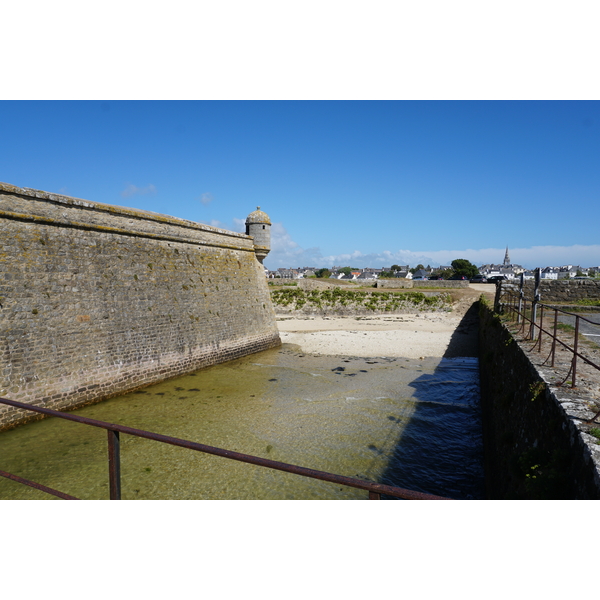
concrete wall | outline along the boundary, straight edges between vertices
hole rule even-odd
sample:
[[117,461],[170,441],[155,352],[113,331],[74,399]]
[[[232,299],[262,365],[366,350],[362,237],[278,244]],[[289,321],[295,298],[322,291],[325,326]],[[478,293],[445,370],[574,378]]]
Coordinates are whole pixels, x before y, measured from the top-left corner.
[[524,350],[488,306],[480,302],[480,323],[479,334],[482,408],[483,416],[487,496],[493,499],[600,499],[600,446],[595,445],[595,438],[585,433],[584,418],[574,409],[573,399],[560,399],[538,369],[532,363]]
[[[280,344],[264,270],[256,258],[251,237],[158,214],[100,204],[0,183],[0,396],[55,409],[72,408]],[[0,430],[24,421],[24,415],[16,409],[0,406]]]

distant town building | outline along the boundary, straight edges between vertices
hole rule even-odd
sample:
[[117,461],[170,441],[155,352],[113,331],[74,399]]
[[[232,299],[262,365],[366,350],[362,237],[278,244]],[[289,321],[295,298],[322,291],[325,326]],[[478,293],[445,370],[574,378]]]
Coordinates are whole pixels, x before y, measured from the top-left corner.
[[[504,276],[509,279],[517,279],[522,272],[525,279],[534,279],[534,271],[526,270],[520,265],[511,263],[509,249],[507,245],[502,264],[488,264],[480,266],[479,273],[487,277],[498,276]],[[583,267],[576,265],[564,265],[560,266],[547,266],[541,269],[541,279],[565,279],[580,276],[594,277],[600,273],[600,266],[592,267]],[[371,281],[377,279],[383,271],[391,276],[391,267],[376,268],[368,267],[352,270],[348,276],[339,270],[345,267],[327,267],[330,272],[329,278],[350,281]],[[322,267],[299,267],[295,269],[280,268],[275,271],[265,271],[266,276],[270,278],[291,279],[297,279],[315,277],[317,271]],[[394,265],[393,276],[401,278],[411,279],[415,277],[428,277],[452,270],[452,266],[442,265],[434,269],[429,266],[412,274],[409,265],[400,266],[401,270],[396,269],[400,265]],[[263,223],[258,223],[261,227]]]
[[358,280],[375,280],[377,279],[377,275],[370,270],[364,270],[355,278]]
[[508,279],[513,279],[526,270],[520,265],[511,263],[508,246],[507,245],[503,263],[501,264],[487,264],[480,267],[479,272],[486,277],[499,276],[503,275]]
[[540,277],[542,279],[554,280],[558,279],[558,275],[559,269],[556,267],[546,267],[542,269],[541,268]]
[[277,271],[276,277],[278,277],[284,279],[296,279],[298,275],[297,271],[293,270],[294,269],[278,268]]

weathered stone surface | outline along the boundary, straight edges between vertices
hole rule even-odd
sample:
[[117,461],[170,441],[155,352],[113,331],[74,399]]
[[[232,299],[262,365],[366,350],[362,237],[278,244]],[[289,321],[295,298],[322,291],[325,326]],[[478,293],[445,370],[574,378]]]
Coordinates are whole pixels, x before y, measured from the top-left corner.
[[[0,396],[57,409],[71,408],[281,344],[263,269],[256,258],[251,237],[159,214],[95,203],[0,183]],[[27,416],[7,407],[0,407],[0,430],[23,421]]]

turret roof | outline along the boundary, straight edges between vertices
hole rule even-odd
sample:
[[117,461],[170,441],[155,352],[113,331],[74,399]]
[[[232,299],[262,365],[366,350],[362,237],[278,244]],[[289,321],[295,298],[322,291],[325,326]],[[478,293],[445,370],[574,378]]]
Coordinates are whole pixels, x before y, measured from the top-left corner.
[[265,212],[261,211],[259,205],[256,211],[249,214],[246,220],[246,224],[256,223],[263,224],[267,224],[272,225],[269,216]]

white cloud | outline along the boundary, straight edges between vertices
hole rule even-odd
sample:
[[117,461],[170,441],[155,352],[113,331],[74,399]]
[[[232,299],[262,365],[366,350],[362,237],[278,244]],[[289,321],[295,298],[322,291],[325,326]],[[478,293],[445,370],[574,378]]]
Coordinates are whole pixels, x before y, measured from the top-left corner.
[[[558,266],[567,264],[585,266],[596,266],[600,264],[600,245],[574,245],[570,246],[535,246],[527,248],[509,248],[510,259],[513,264],[519,264],[526,268],[531,268],[549,266]],[[478,266],[491,263],[499,264],[503,261],[506,248],[489,248],[481,249],[447,250],[413,253],[427,258],[431,264],[448,264],[456,258],[466,258]]]
[[389,267],[393,264],[408,265],[414,266],[420,263],[433,266],[437,263],[426,253],[413,252],[402,250],[396,252],[386,251],[365,254],[360,251],[356,250],[350,253],[345,253],[323,257],[326,266],[350,266],[360,268],[369,266],[374,268]]
[[[394,264],[415,266],[420,263],[433,266],[448,265],[457,258],[465,258],[478,266],[491,263],[499,264],[503,262],[506,248],[467,249],[449,250],[428,250],[416,251],[410,250],[384,251],[376,253],[364,253],[359,250],[326,256],[322,254],[319,248],[304,249],[294,241],[281,223],[275,223],[272,227],[271,252],[265,260],[265,264],[272,269],[282,267],[293,268],[305,266],[327,267],[338,266],[350,266],[360,268],[369,266],[374,268],[389,267]],[[600,266],[600,245],[574,245],[570,246],[535,246],[527,248],[508,248],[511,262],[530,269],[537,267],[567,265]]]
[[287,231],[281,223],[274,223],[271,228],[271,246],[272,252],[283,255],[294,255],[300,248],[297,243],[293,241]]
[[[457,258],[464,258],[479,266],[492,263],[499,264],[503,262],[506,248],[488,248],[484,249],[469,249],[424,251],[399,250],[395,252],[385,251],[378,253],[364,254],[358,251],[346,254],[333,255],[322,258],[325,266],[348,264],[352,261],[352,266],[362,267],[366,266],[379,267],[395,264],[407,264],[414,266],[419,263],[433,266],[448,265]],[[519,264],[526,268],[567,265],[594,266],[600,265],[600,245],[575,245],[571,246],[536,246],[528,248],[509,248],[510,259],[513,264]]]
[[233,218],[233,225],[234,223],[232,230],[236,232],[243,233],[245,233],[246,229],[246,223],[245,219]]
[[204,221],[200,221],[198,222],[203,223],[211,226],[214,227],[222,229],[230,230],[225,223],[215,219],[212,219],[212,220],[208,222]]
[[212,202],[213,198],[212,194],[205,192],[198,199],[202,204],[206,206]]
[[215,219],[208,221],[197,221],[201,223],[229,231],[232,231],[240,233],[245,233],[245,219],[233,218],[233,224],[228,224]]
[[272,270],[282,267],[287,268],[293,268],[307,266],[325,266],[323,262],[323,256],[318,248],[303,249],[295,242],[294,242],[285,228],[281,223],[273,223],[271,230],[271,251],[265,260],[265,265]]
[[121,196],[125,198],[130,197],[136,195],[147,195],[156,193],[156,187],[152,184],[150,184],[144,188],[140,188],[132,184],[128,184],[122,192],[121,190]]
[[[433,266],[448,265],[457,258],[464,258],[479,266],[490,263],[499,264],[503,262],[506,248],[471,249],[422,251],[404,250],[391,251],[387,250],[375,253],[364,253],[359,250],[332,255],[324,256],[318,247],[305,249],[292,239],[282,223],[273,223],[271,230],[271,251],[265,260],[265,266],[272,270],[282,267],[287,268],[295,268],[307,266],[319,267],[350,266],[359,268],[370,267],[378,268],[389,267],[394,264],[415,266],[420,263]],[[600,266],[600,245],[574,245],[572,246],[536,246],[528,248],[509,248],[511,262],[529,269],[546,266],[577,265],[585,267]],[[232,226],[214,219],[206,224],[223,229],[240,232],[245,232],[245,219],[234,218]]]

